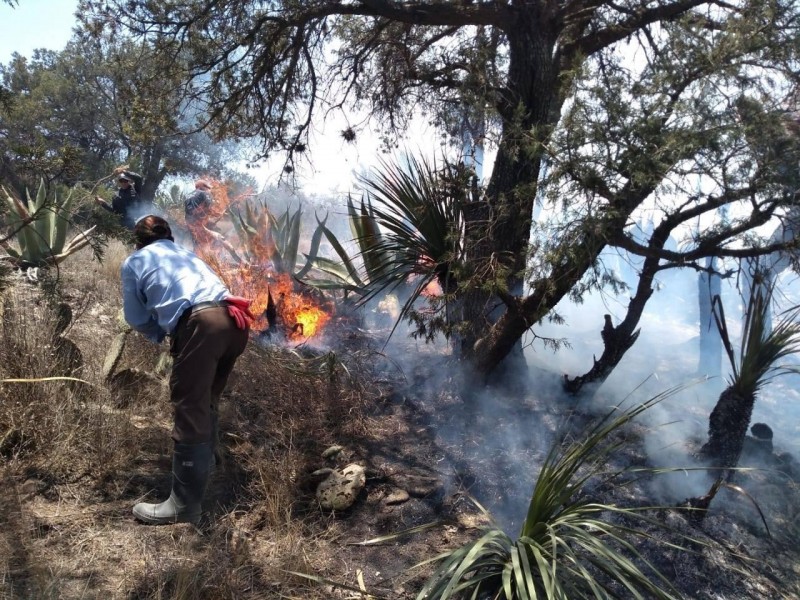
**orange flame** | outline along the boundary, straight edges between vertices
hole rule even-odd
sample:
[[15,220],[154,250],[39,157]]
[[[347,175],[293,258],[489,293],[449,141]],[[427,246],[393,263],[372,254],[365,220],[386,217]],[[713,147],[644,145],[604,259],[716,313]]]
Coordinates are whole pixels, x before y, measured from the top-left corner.
[[[222,220],[226,208],[243,200],[245,196],[229,199],[226,187],[218,181],[212,181],[213,208],[200,218],[186,224],[195,242],[195,252],[212,267],[232,293],[252,300],[251,311],[257,318],[251,325],[252,331],[263,332],[269,330],[270,325],[267,313],[270,308],[274,309],[278,328],[282,328],[287,340],[301,342],[320,334],[331,318],[332,306],[325,306],[297,290],[294,280],[287,274],[276,273],[273,268],[272,257],[275,250],[274,242],[268,233],[269,223],[265,212],[261,212],[255,225],[259,233],[247,242],[239,239],[234,230],[224,235],[209,228]],[[223,247],[233,260],[227,260],[221,251]],[[246,257],[239,256],[246,253]]]

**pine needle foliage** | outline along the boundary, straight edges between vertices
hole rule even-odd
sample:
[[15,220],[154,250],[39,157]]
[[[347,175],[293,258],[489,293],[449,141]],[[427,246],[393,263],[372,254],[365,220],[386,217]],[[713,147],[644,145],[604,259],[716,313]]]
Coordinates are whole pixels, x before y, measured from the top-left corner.
[[519,537],[514,539],[496,526],[488,528],[478,540],[437,557],[438,568],[417,596],[417,600],[471,599],[476,600],[563,600],[625,598],[652,598],[665,600],[679,598],[680,594],[666,578],[637,548],[637,540],[653,539],[649,530],[668,527],[647,515],[654,507],[627,508],[594,502],[587,493],[590,482],[610,477],[605,468],[607,460],[623,443],[614,433],[670,394],[673,390],[661,394],[634,408],[623,410],[616,407],[578,438],[568,443],[554,445],[541,468]]

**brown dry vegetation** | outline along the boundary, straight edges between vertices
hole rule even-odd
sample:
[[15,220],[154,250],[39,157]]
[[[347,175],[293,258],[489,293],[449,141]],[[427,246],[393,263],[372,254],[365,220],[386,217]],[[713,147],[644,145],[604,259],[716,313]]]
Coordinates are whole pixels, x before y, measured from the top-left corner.
[[[474,536],[482,519],[465,498],[463,486],[502,496],[514,474],[472,461],[467,447],[480,447],[479,439],[448,446],[435,432],[457,419],[474,420],[490,435],[504,436],[502,426],[516,422],[514,410],[526,411],[551,431],[560,417],[557,399],[540,396],[538,404],[523,403],[502,414],[465,416],[462,401],[448,390],[425,390],[426,371],[402,373],[364,338],[339,340],[336,352],[295,351],[251,342],[223,398],[221,421],[223,458],[211,481],[202,524],[146,527],[135,522],[129,510],[140,498],[165,498],[170,486],[170,409],[164,380],[155,374],[159,349],[131,334],[119,368],[139,370],[137,392],[105,381],[101,372],[107,350],[120,331],[118,269],[127,249],[112,241],[101,265],[87,251],[66,262],[55,284],[33,286],[19,279],[4,296],[0,340],[0,379],[70,376],[83,380],[0,384],[0,599],[101,599],[369,598],[363,594],[297,575],[303,573],[358,588],[360,575],[377,598],[412,598],[426,570],[408,568]],[[785,538],[768,542],[756,526],[739,526],[739,514],[709,517],[710,531],[725,538],[725,527],[736,527],[735,536],[704,557],[662,559],[689,598],[797,597],[797,551]],[[367,467],[367,488],[355,506],[344,514],[323,513],[314,501],[315,469],[356,461]],[[439,524],[414,535],[362,547],[357,542],[431,523]],[[547,446],[533,439],[529,454],[521,458],[534,470]],[[787,501],[785,526],[784,535],[796,527],[797,502]],[[320,456],[333,443],[345,446],[336,463]],[[395,505],[387,500],[400,488],[413,492],[410,501]],[[623,458],[635,464],[646,461],[642,454]],[[71,308],[72,319],[64,319],[64,303]],[[760,558],[770,551],[770,565]]]
[[[118,370],[133,369],[146,375],[134,379],[135,389],[104,381],[101,373],[105,355],[120,328],[119,266],[128,250],[113,240],[99,264],[87,252],[73,257],[57,276],[58,282],[34,286],[19,279],[4,296],[0,352],[0,375],[5,379],[69,376],[82,381],[46,381],[2,384],[0,408],[0,449],[3,485],[0,506],[0,598],[52,598],[334,598],[352,595],[291,573],[308,573],[357,587],[358,562],[342,556],[350,515],[325,514],[315,504],[313,470],[337,464],[320,456],[333,443],[345,446],[338,463],[363,460],[357,449],[391,433],[392,419],[376,420],[386,402],[388,380],[374,377],[380,354],[362,349],[348,351],[346,365],[333,353],[298,352],[251,343],[238,365],[221,406],[223,462],[214,473],[206,500],[207,516],[199,528],[185,524],[151,529],[133,521],[130,507],[141,498],[164,498],[169,490],[171,416],[165,380],[154,375],[159,350],[136,335],[130,335]],[[58,334],[59,305],[70,305],[73,316],[66,330]],[[379,504],[385,474],[369,472],[374,501]]]

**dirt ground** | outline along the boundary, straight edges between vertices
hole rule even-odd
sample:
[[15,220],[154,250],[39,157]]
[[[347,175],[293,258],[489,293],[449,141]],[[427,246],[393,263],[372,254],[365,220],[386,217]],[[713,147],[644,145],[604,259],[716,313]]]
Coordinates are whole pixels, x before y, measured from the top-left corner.
[[[46,418],[61,446],[45,453],[46,440],[3,453],[0,523],[0,597],[9,599],[280,598],[413,598],[432,566],[414,566],[477,536],[488,521],[474,500],[482,503],[510,534],[519,530],[539,465],[566,423],[581,423],[593,418],[559,392],[559,374],[537,371],[525,379],[525,385],[464,394],[457,369],[440,350],[407,340],[388,353],[371,332],[343,325],[324,349],[288,347],[253,339],[237,367],[222,405],[222,460],[211,480],[202,525],[144,526],[133,520],[130,509],[140,498],[163,499],[169,492],[170,418],[165,381],[156,368],[160,350],[132,334],[116,371],[127,371],[138,388],[134,394],[124,378],[111,382],[102,377],[103,362],[118,333],[119,296],[112,257],[102,266],[84,256],[63,271],[60,298],[72,307],[73,320],[64,334],[79,348],[83,363],[73,374],[94,386],[87,396],[79,385],[63,393],[76,406],[73,417]],[[701,554],[686,555],[655,543],[640,548],[689,599],[800,598],[800,493],[793,479],[756,470],[740,483],[749,490],[770,487],[782,501],[758,506],[771,530],[768,536],[753,502],[722,498],[700,527],[678,512],[660,511],[658,515],[678,532],[712,543]],[[319,469],[352,463],[366,467],[366,485],[353,506],[342,513],[321,510],[315,497]],[[608,503],[649,504],[648,477],[625,486],[599,486],[590,491]],[[623,465],[648,466],[642,443],[648,431],[633,427],[617,460]],[[45,310],[39,287],[19,281],[14,302],[22,298]],[[14,392],[8,383],[1,388],[6,403]]]

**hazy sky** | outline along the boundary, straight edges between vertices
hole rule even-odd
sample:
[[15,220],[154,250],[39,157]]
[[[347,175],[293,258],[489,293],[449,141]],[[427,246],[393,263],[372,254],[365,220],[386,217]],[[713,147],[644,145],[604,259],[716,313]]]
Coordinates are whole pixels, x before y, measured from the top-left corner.
[[0,62],[7,63],[14,51],[26,56],[31,56],[34,49],[41,48],[56,50],[62,49],[70,37],[75,20],[74,14],[77,7],[77,0],[19,0],[19,6],[13,8],[4,3],[0,3]]

